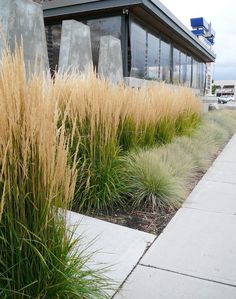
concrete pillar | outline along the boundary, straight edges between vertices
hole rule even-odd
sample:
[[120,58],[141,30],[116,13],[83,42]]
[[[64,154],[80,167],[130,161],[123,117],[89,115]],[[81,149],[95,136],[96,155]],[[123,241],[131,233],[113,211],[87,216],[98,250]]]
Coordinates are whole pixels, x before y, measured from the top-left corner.
[[28,71],[30,67],[31,73],[36,65],[36,71],[38,71],[41,66],[46,71],[48,67],[48,58],[44,22],[41,5],[37,4],[30,0],[0,0],[0,60],[1,58],[3,50],[7,45],[13,54],[17,46],[23,45],[25,62],[27,71]]
[[111,36],[102,36],[100,40],[99,60],[98,67],[98,75],[107,79],[112,82],[112,83],[117,84],[123,80],[123,65],[121,48],[121,44],[120,40]]
[[62,29],[60,50],[59,61],[59,70],[66,71],[75,71],[87,74],[92,68],[93,63],[92,60],[91,39],[90,34],[90,29],[88,26],[74,20],[65,20],[62,24]]

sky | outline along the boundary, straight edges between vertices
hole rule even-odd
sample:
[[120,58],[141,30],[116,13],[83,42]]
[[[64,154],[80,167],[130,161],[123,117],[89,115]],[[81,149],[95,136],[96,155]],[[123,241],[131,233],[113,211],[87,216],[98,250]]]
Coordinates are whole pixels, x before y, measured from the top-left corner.
[[191,29],[190,22],[190,18],[200,17],[204,17],[205,20],[212,23],[212,27],[216,32],[215,43],[213,50],[216,55],[216,60],[213,73],[213,80],[236,80],[236,1],[234,0],[215,1],[209,0],[199,0],[195,1],[191,0],[160,0],[182,23],[190,29]]

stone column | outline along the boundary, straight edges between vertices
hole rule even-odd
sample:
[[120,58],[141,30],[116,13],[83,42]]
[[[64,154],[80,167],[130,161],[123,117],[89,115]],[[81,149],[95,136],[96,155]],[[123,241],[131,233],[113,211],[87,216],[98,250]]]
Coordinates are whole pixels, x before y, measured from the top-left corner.
[[102,36],[100,40],[99,60],[98,67],[98,74],[99,76],[107,79],[113,83],[115,84],[119,84],[123,79],[123,64],[122,57],[121,44],[120,40],[112,36]]
[[48,69],[48,58],[45,32],[43,14],[41,5],[37,4],[30,0],[0,0],[0,60],[2,55],[3,49],[7,46],[13,54],[15,51],[16,47],[22,45],[24,52],[24,56],[27,72],[29,68],[32,73],[35,66],[37,72],[42,67],[43,71]]
[[92,55],[91,44],[90,29],[88,26],[74,20],[65,20],[62,24],[62,29],[60,50],[59,61],[59,70],[68,72],[78,72],[88,74],[92,69],[93,62],[92,61]]

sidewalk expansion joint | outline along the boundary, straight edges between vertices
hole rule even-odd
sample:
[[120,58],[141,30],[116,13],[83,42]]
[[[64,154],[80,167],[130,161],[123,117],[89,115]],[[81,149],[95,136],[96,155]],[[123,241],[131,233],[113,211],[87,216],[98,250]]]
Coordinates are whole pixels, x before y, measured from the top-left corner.
[[155,236],[155,237],[152,242],[148,242],[144,251],[142,255],[134,266],[133,268],[122,283],[120,285],[116,291],[111,298],[112,299],[113,299],[122,288],[123,286],[131,275],[135,270],[136,269],[139,264],[140,266],[140,262],[149,249],[154,243],[157,240],[158,236]]
[[219,179],[211,179],[203,176],[202,180],[209,181],[210,182],[221,183],[233,185],[236,185],[236,182],[222,181],[217,180]]
[[220,159],[218,160],[216,159],[213,163],[211,167],[216,167],[217,165],[217,163],[223,163],[232,164],[236,164],[236,161],[232,161],[226,160],[221,161]]
[[201,211],[209,213],[220,214],[232,216],[236,216],[236,211],[233,213],[225,212],[217,211],[213,211],[201,208],[190,207],[186,206],[182,206],[182,209],[189,209],[194,210]]
[[176,274],[193,278],[210,282],[215,283],[232,287],[236,288],[236,284],[225,283],[223,282],[211,279],[204,278],[189,274],[176,271],[168,269],[156,267],[157,266],[147,265],[141,263],[138,265],[145,267],[154,269],[168,272]]

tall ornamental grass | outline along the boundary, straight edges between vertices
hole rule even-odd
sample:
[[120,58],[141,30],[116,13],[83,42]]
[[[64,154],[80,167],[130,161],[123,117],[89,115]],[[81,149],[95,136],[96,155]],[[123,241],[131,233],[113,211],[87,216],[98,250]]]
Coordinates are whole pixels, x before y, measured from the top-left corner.
[[54,88],[50,79],[45,81],[42,75],[35,76],[27,81],[22,53],[17,53],[14,58],[5,52],[0,68],[0,117],[1,121],[0,130],[0,298],[18,299],[29,298],[61,298],[105,298],[104,289],[106,283],[97,272],[87,269],[85,264],[88,258],[79,250],[79,244],[67,230],[65,220],[65,210],[70,206],[76,183],[76,168],[75,157],[70,157],[70,166],[68,166],[69,146],[72,141],[65,137],[65,123],[60,114],[57,103],[52,97]]
[[[78,158],[79,173],[77,182],[74,208],[81,211],[95,211],[109,209],[117,204],[122,205],[122,196],[127,190],[126,185],[122,179],[125,171],[123,157],[129,150],[171,142],[175,136],[186,134],[191,135],[200,122],[201,103],[188,88],[171,89],[162,84],[157,84],[139,89],[126,88],[122,85],[114,86],[104,80],[99,79],[93,74],[87,77],[75,75],[68,75],[56,74],[55,83],[53,88],[54,96],[58,101],[62,110],[67,113],[67,130],[68,134],[74,133],[80,144]],[[76,141],[70,148],[72,154],[77,147]],[[71,124],[76,121],[76,128]]]
[[126,197],[129,198],[128,203],[137,209],[145,209],[151,211],[155,211],[179,208],[189,192],[189,185],[193,187],[193,182],[207,170],[218,153],[236,130],[236,111],[217,111],[205,114],[203,122],[191,137],[184,136],[176,138],[174,142],[160,147],[147,150],[143,150],[130,154],[126,158],[126,175],[124,179],[127,183],[128,192]]

